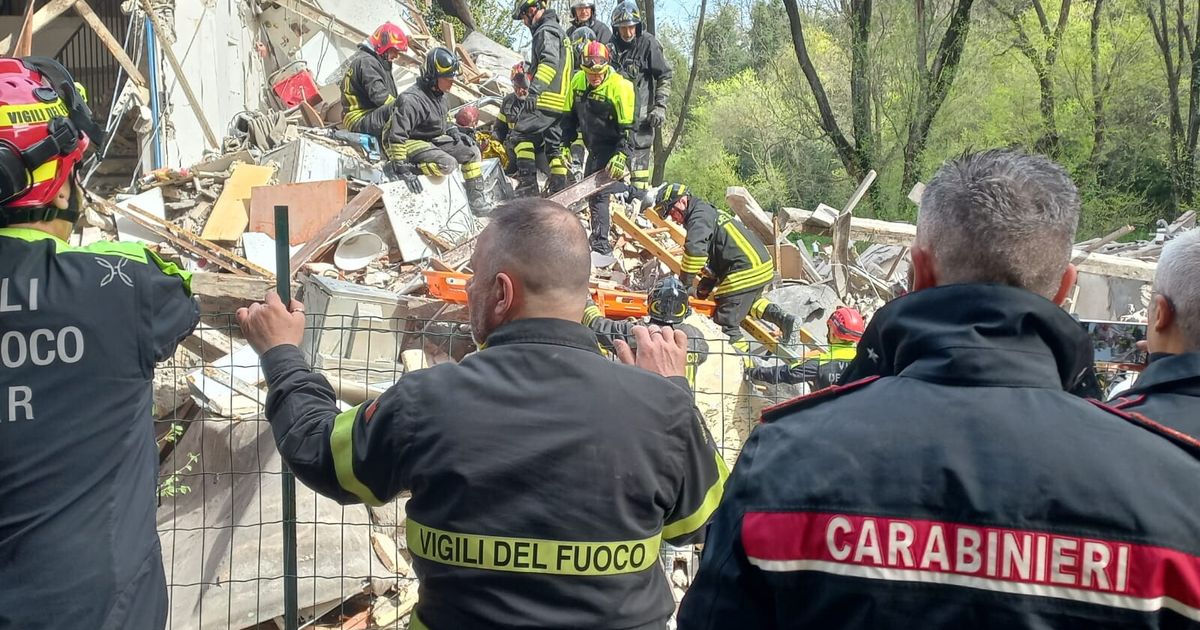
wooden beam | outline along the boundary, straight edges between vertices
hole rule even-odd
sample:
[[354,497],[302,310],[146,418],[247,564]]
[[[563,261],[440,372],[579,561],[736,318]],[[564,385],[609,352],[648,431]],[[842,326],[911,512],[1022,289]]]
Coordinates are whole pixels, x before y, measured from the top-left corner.
[[441,24],[442,28],[442,37],[447,49],[457,54],[457,43],[453,24],[449,20],[443,19]]
[[258,301],[265,299],[267,293],[275,288],[276,282],[274,278],[263,278],[206,272],[195,272],[192,276],[192,289],[194,296],[218,299],[231,299],[245,302]]
[[[180,62],[176,57],[171,44],[159,37],[159,49],[161,49],[169,62],[180,86],[183,90],[197,120],[200,124],[206,140],[212,148],[219,149],[221,145],[214,133],[204,113],[204,109],[193,91]],[[167,32],[154,12],[149,0],[141,0],[140,4],[153,25],[156,33]]]
[[[35,12],[32,19],[32,34],[35,34],[48,24],[75,4],[76,0],[52,0]],[[0,40],[0,51],[11,51],[13,46],[14,38],[14,34],[9,34]]]
[[75,0],[74,7],[76,11],[96,34],[104,45],[126,72],[137,88],[139,99],[144,103],[149,103],[150,100],[147,81],[136,64],[131,60],[121,44],[108,29],[85,0]]
[[739,186],[732,186],[727,188],[726,195],[726,201],[743,224],[749,228],[767,245],[773,244],[774,240],[771,217],[761,207],[746,188]]
[[[1077,266],[1080,272],[1098,275],[1152,282],[1157,263],[1106,254],[1090,253]],[[850,239],[878,244],[910,246],[915,238],[916,226],[908,223],[884,221],[854,217],[851,222]],[[814,234],[826,234],[828,230],[815,226],[810,226],[803,222],[811,212],[803,210],[789,210],[790,222],[787,228]],[[1075,250],[1072,256],[1079,256],[1085,253],[1080,250]]]

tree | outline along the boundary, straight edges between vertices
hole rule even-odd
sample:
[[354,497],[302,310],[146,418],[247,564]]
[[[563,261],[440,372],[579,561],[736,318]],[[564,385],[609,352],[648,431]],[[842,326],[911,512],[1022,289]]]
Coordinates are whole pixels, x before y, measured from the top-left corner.
[[935,54],[932,67],[928,65],[928,36],[926,28],[925,0],[914,0],[917,23],[916,52],[918,92],[913,113],[909,123],[907,139],[903,154],[903,174],[901,182],[901,196],[906,195],[916,182],[921,158],[926,146],[933,121],[949,93],[960,63],[970,27],[970,14],[974,0],[956,0],[951,10],[949,23]]
[[[1186,0],[1179,0],[1171,17],[1166,0],[1158,0],[1157,9],[1152,1],[1146,5],[1146,12],[1163,62],[1167,84],[1170,154],[1175,203],[1189,204],[1194,200],[1197,141],[1197,135],[1200,130],[1200,53],[1200,10],[1191,2],[1195,15],[1190,17],[1195,21],[1189,27]],[[1189,70],[1189,93],[1186,108],[1180,97],[1181,76],[1186,66]]]
[[681,136],[687,119],[688,109],[693,93],[694,86],[701,63],[701,45],[703,41],[704,24],[707,5],[707,0],[702,0],[695,33],[693,39],[693,46],[690,71],[682,102],[676,119],[676,123],[669,140],[664,149],[655,151],[652,183],[657,186],[664,181],[666,163],[669,156],[674,151]]
[[[1058,58],[1064,32],[1068,23],[1072,0],[1062,0],[1056,24],[1052,27],[1041,0],[1029,0],[1030,4],[1023,6],[1023,2],[1016,7],[1010,8],[1003,6],[996,0],[988,0],[990,5],[1011,23],[1015,31],[1014,45],[1030,62],[1038,79],[1042,122],[1042,135],[1035,144],[1035,150],[1056,158],[1061,150],[1061,140],[1056,121],[1056,94],[1053,74]],[[1024,25],[1023,16],[1030,6],[1034,9],[1043,39],[1043,51],[1038,50],[1030,38]]]

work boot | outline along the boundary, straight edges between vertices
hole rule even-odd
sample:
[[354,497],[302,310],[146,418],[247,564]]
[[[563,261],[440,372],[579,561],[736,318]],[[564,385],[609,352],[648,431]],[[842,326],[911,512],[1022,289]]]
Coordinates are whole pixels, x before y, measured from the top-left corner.
[[540,191],[538,185],[536,169],[518,167],[516,178],[517,186],[514,192],[515,196],[519,198],[524,197],[534,197],[539,196]]
[[478,217],[488,216],[494,209],[495,205],[491,197],[490,191],[486,189],[482,177],[469,180],[464,180],[464,187],[466,191],[469,206],[473,214]]
[[547,196],[550,196],[567,188],[570,184],[568,175],[564,174],[550,174],[547,183]]
[[780,343],[789,346],[796,346],[799,342],[798,336],[799,328],[794,315],[787,313],[777,304],[771,303],[763,312],[762,319],[779,327],[781,331],[781,336]]

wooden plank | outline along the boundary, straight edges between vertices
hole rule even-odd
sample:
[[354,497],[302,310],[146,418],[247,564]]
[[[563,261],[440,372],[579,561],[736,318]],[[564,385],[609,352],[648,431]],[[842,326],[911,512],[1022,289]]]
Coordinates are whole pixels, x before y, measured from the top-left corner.
[[361,190],[342,210],[334,220],[328,223],[299,251],[291,257],[290,265],[293,274],[309,262],[317,258],[368,211],[382,196],[382,190],[374,185],[369,185]]
[[548,198],[548,200],[560,204],[569,209],[575,204],[590,196],[613,181],[606,171],[600,171],[565,189],[556,193]]
[[347,183],[345,179],[316,181],[255,187],[251,189],[248,231],[261,232],[275,238],[274,217],[274,206],[279,205],[289,206],[289,244],[294,246],[306,243],[319,233],[330,221],[335,219],[347,202]]
[[416,227],[415,230],[419,236],[431,245],[443,252],[447,252],[454,249],[455,245],[440,236],[421,227]]
[[[200,124],[206,140],[211,147],[219,149],[220,145],[204,113],[204,108],[194,93],[183,69],[173,50],[172,44],[158,37],[160,44],[158,48],[163,52],[171,66],[179,85],[183,90],[195,117]],[[152,23],[157,34],[167,32],[159,20],[149,0],[141,0],[140,5]]]
[[402,556],[394,539],[384,534],[374,531],[371,535],[371,545],[377,556],[388,572],[405,577],[411,575],[412,570],[407,560]]
[[123,68],[138,89],[138,94],[143,103],[150,103],[147,80],[143,77],[137,64],[132,61],[125,51],[123,46],[112,34],[85,0],[76,0],[73,7],[76,11],[96,34],[109,52]]
[[762,240],[764,244],[772,244],[775,240],[772,220],[770,216],[764,211],[746,188],[739,186],[732,186],[727,188],[726,197],[727,202],[733,210],[736,216]]
[[643,210],[643,216],[659,229],[664,230],[675,243],[680,246],[684,245],[686,238],[686,233],[682,226],[672,221],[661,216],[651,208],[647,208]]
[[[35,34],[75,4],[76,0],[51,0],[33,14],[31,22],[31,34]],[[17,55],[13,49],[14,43],[14,34],[9,34],[0,39],[0,51],[7,51],[12,56],[27,56],[25,55]]]
[[32,44],[33,30],[32,26],[34,13],[35,0],[28,0],[28,2],[21,27],[18,31],[19,35],[17,40],[9,53],[9,57],[26,57],[32,55]]
[[453,51],[457,51],[457,42],[453,25],[448,19],[443,19],[441,23],[442,33],[442,38],[445,45],[448,50]]
[[240,164],[235,166],[203,229],[201,235],[204,239],[226,241],[237,241],[246,230],[249,220],[249,204],[253,187],[266,185],[275,174],[275,167],[250,164]]
[[262,301],[268,292],[274,289],[276,285],[275,279],[249,276],[238,276],[208,272],[195,272],[192,276],[191,286],[194,295],[204,298],[225,299],[230,299],[243,302]]
[[268,270],[257,265],[232,251],[198,236],[182,227],[173,224],[146,212],[132,203],[126,203],[127,208],[117,210],[125,212],[127,216],[140,214],[141,219],[151,222],[168,233],[168,240],[200,255],[209,260],[220,263],[232,270],[237,268],[229,264],[239,265],[255,274],[266,277],[275,275]]
[[834,282],[834,288],[838,295],[844,297],[848,295],[849,287],[849,268],[857,264],[857,258],[849,246],[853,210],[861,200],[877,176],[875,170],[870,170],[841,212],[833,227],[832,262]]
[[183,347],[199,356],[206,363],[214,361],[222,357],[233,354],[241,345],[223,332],[200,321],[193,333],[180,342]]

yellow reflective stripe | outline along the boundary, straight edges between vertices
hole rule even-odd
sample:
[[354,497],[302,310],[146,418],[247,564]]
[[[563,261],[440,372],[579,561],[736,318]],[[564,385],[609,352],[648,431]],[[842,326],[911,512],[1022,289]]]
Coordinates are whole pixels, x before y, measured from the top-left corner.
[[681,264],[681,267],[684,272],[693,274],[697,273],[703,269],[707,261],[707,255],[692,256],[684,253]]
[[679,520],[666,524],[662,531],[662,537],[668,540],[689,534],[696,531],[705,525],[717,508],[723,496],[724,486],[729,474],[728,468],[720,453],[715,453],[715,463],[718,473],[718,478],[708,490],[701,504],[694,512]]
[[718,227],[723,228],[731,237],[740,250],[746,255],[750,262],[750,266],[753,268],[758,266],[763,262],[757,251],[750,243],[746,237],[733,222],[732,217],[725,216],[723,220],[718,222]]
[[517,159],[535,159],[536,154],[532,142],[525,141],[518,143],[515,147],[515,154]]
[[419,168],[426,176],[435,176],[439,177],[445,175],[437,162],[424,162],[419,164]]
[[535,73],[535,78],[549,85],[554,79],[556,75],[556,71],[554,67],[548,64],[540,64]]
[[415,611],[410,615],[409,630],[429,630],[427,626],[420,620],[416,612]]
[[336,415],[330,437],[330,447],[334,462],[336,476],[342,488],[353,494],[365,503],[372,506],[379,506],[384,503],[375,496],[372,491],[356,477],[353,468],[354,447],[353,442],[353,430],[358,412],[362,406],[361,404]]
[[425,150],[432,147],[432,146],[429,142],[421,140],[407,140],[404,144],[407,150],[412,153]]
[[0,106],[0,127],[7,127],[46,123],[53,118],[60,117],[65,118],[69,116],[69,112],[61,100],[56,100],[50,103],[43,103],[23,105],[12,105]]
[[640,540],[605,542],[579,542],[491,536],[445,531],[427,527],[408,517],[406,525],[406,538],[409,550],[414,555],[438,564],[486,570],[557,575],[594,576],[620,575],[640,572],[655,566],[661,542],[659,534]]
[[831,351],[818,355],[818,360],[823,363],[834,360],[853,360],[856,356],[857,350],[855,345],[836,345],[831,347]]
[[590,326],[594,321],[603,317],[603,314],[597,306],[593,304],[589,304],[585,309],[582,321],[581,323],[585,326]]
[[481,161],[471,161],[461,165],[464,179],[469,180],[478,178],[481,174]]
[[538,98],[537,102],[539,109],[550,109],[554,111],[561,112],[569,111],[567,104],[567,100],[564,95],[543,92]]
[[43,164],[32,171],[31,176],[33,184],[39,183],[51,180],[58,174],[58,160],[52,160]]
[[714,296],[731,293],[763,285],[772,280],[774,273],[772,263],[768,261],[755,268],[737,272],[725,277],[713,293]]
[[759,297],[753,302],[750,313],[754,318],[761,318],[766,309],[770,306],[771,302],[763,297]]
[[393,95],[389,95],[381,106],[386,106],[390,104],[396,100],[396,97]]
[[508,123],[508,119],[506,115],[502,111],[497,114],[497,120],[500,122]]
[[408,152],[404,145],[400,144],[401,145],[389,145],[386,149],[387,156],[392,160],[403,160],[407,159]]
[[357,109],[348,111],[343,118],[343,125],[349,129],[365,116],[369,112],[366,110]]

